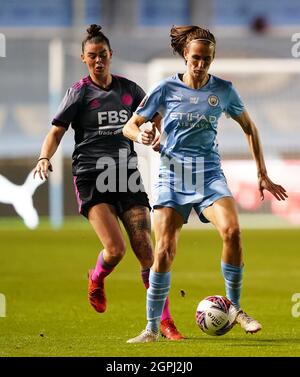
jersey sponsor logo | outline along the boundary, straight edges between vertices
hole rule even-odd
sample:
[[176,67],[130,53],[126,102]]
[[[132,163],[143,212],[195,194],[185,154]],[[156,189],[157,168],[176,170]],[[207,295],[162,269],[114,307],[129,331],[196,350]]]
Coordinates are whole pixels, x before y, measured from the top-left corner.
[[193,104],[198,104],[199,98],[197,97],[190,97],[190,103]]
[[124,110],[116,111],[98,112],[98,123],[99,125],[108,124],[112,126],[120,123],[124,123],[128,121],[129,117],[127,110],[123,109]]
[[97,129],[99,129],[99,135],[102,136],[109,136],[121,134],[123,129],[124,125],[118,125],[114,126],[101,126]]
[[198,120],[199,121],[203,120],[208,122],[210,123],[214,123],[217,121],[217,117],[212,115],[206,116],[204,114],[196,113],[190,113],[176,112],[172,112],[170,115],[171,119],[183,120],[190,121]]
[[217,117],[212,115],[207,116],[203,114],[197,113],[190,113],[172,112],[169,117],[173,120],[178,120],[177,126],[181,127],[206,129],[211,128],[211,125],[216,123],[217,121]]
[[214,106],[212,107],[216,107],[219,103],[219,98],[215,95],[211,95],[208,97],[208,101],[209,105]]

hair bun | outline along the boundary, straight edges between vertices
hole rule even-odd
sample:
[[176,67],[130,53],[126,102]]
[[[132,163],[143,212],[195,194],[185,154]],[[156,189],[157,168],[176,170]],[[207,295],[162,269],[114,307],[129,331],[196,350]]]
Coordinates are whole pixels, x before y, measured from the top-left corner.
[[88,36],[92,38],[99,35],[100,33],[101,35],[101,31],[102,27],[100,25],[92,24],[91,24],[89,28],[87,30]]

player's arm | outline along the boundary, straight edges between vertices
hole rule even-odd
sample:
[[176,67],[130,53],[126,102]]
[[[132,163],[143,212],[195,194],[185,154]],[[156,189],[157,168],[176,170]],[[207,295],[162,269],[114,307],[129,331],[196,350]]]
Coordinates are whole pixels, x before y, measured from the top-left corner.
[[154,117],[152,121],[155,123],[155,126],[158,132],[157,131],[153,141],[152,142],[152,149],[157,152],[161,151],[160,150],[160,145],[161,127],[161,122],[162,118],[160,114],[157,113],[155,117]]
[[158,113],[157,112],[151,121],[151,122],[155,124],[155,126],[159,133],[161,133],[161,124],[162,116]]
[[280,185],[274,184],[268,176],[263,154],[263,152],[260,140],[258,131],[254,123],[251,119],[246,110],[239,115],[233,117],[233,119],[239,123],[243,130],[246,136],[249,146],[250,150],[255,161],[256,162],[258,178],[259,189],[261,196],[262,201],[264,198],[263,190],[267,190],[272,193],[277,200],[285,200],[287,197],[286,190]]
[[40,156],[38,160],[37,164],[34,170],[34,178],[37,172],[41,179],[48,179],[48,171],[53,171],[52,166],[50,162],[51,157],[53,156],[57,149],[66,131],[66,128],[61,126],[57,126],[53,125],[49,132],[46,136],[42,145]]
[[137,114],[133,114],[133,115],[125,125],[123,129],[123,132],[124,136],[134,141],[142,144],[149,145],[152,143],[155,136],[156,130],[156,122],[158,122],[158,117],[156,120],[156,116],[151,120],[152,122],[152,128],[141,131],[140,128],[142,125],[148,121],[148,119],[144,118],[144,117]]

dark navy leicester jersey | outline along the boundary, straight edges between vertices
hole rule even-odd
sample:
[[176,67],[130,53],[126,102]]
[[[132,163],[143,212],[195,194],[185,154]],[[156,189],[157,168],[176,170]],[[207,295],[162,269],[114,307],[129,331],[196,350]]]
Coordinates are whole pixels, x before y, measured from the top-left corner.
[[133,157],[137,158],[133,148],[133,142],[123,136],[122,129],[142,100],[145,95],[144,91],[135,83],[125,78],[120,77],[113,75],[112,82],[108,89],[104,89],[93,82],[89,76],[82,79],[68,89],[52,122],[53,125],[66,127],[67,128],[71,125],[75,133],[75,146],[72,158],[73,158],[72,170],[74,175],[89,172],[96,172],[105,161],[114,163],[119,167],[120,162],[120,157],[129,160]]

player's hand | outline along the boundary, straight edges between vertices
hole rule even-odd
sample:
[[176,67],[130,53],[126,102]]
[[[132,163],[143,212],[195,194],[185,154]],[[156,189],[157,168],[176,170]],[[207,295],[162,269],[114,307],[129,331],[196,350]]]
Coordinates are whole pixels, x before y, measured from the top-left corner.
[[154,139],[152,143],[152,149],[157,152],[160,152],[160,136],[162,136],[158,133],[156,137]]
[[264,192],[262,191],[266,190],[270,192],[277,200],[282,201],[280,200],[285,200],[288,196],[285,189],[280,185],[273,183],[270,178],[266,175],[261,175],[263,176],[259,176],[258,181],[261,200],[264,200]]
[[155,137],[156,129],[155,125],[156,124],[152,123],[152,128],[150,129],[145,129],[144,131],[140,131],[140,132],[137,137],[136,141],[142,144],[146,145],[150,145],[153,141]]
[[39,161],[38,162],[34,170],[33,176],[35,179],[35,175],[38,174],[41,180],[46,180],[48,179],[48,171],[51,171],[52,173],[53,169],[51,163],[47,159],[43,159]]

